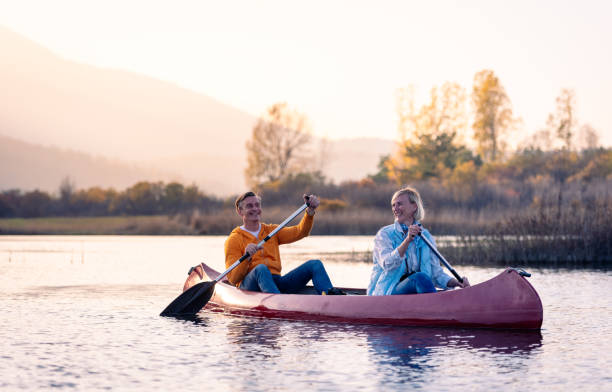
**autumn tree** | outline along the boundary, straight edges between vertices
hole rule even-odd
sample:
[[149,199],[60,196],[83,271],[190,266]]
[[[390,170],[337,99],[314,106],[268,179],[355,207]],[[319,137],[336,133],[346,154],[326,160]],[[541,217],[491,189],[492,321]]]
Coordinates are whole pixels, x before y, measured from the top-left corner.
[[125,190],[125,195],[127,203],[127,209],[129,213],[133,214],[152,215],[160,212],[160,202],[163,192],[163,184],[160,182],[154,183],[142,181]]
[[504,147],[504,136],[514,127],[516,120],[513,116],[511,103],[498,77],[490,70],[483,70],[475,74],[473,83],[472,96],[472,102],[474,110],[474,121],[472,125],[474,133],[474,138],[477,143],[477,151],[485,161],[494,162],[500,157],[500,153]]
[[281,180],[292,174],[317,170],[319,167],[306,167],[307,161],[316,157],[312,151],[313,138],[311,128],[306,116],[290,108],[287,103],[276,103],[268,108],[266,112],[258,121],[253,129],[251,139],[246,143],[248,164],[245,170],[245,177],[247,185],[254,187],[263,183]]
[[575,95],[572,89],[562,89],[560,94],[555,101],[555,111],[549,114],[547,121],[547,130],[558,139],[561,145],[561,149],[553,152],[551,159],[547,162],[549,167],[549,171],[554,180],[558,183],[557,212],[557,218],[560,219],[562,209],[564,188],[569,177],[575,174],[578,157],[573,148],[573,142],[576,136],[578,123],[575,113]]
[[575,113],[575,94],[573,90],[569,89],[562,89],[560,95],[555,99],[556,104],[555,111],[548,116],[547,123],[547,127],[554,136],[556,136],[561,143],[563,148],[568,151],[572,149],[572,143],[577,132],[577,121]]
[[60,207],[63,213],[70,213],[71,201],[76,188],[74,181],[69,177],[67,176],[62,179],[59,189],[60,199]]
[[584,124],[580,129],[579,135],[580,139],[580,143],[581,147],[585,150],[595,150],[599,145],[599,135],[597,131],[593,127],[588,124]]
[[453,170],[458,163],[473,159],[471,152],[459,142],[459,136],[467,129],[466,96],[464,89],[456,83],[445,83],[440,88],[434,87],[430,93],[430,101],[416,111],[414,101],[414,91],[410,88],[399,90],[397,94],[397,109],[399,121],[398,125],[400,136],[398,152],[394,157],[386,160],[385,170],[391,179],[399,183],[404,183],[409,181],[443,177],[446,173]]

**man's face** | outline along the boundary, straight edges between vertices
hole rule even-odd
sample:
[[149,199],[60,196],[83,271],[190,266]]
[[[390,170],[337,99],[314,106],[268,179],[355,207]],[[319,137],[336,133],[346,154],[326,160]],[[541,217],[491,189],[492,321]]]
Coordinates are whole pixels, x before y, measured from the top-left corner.
[[242,201],[238,210],[239,215],[245,220],[254,221],[259,221],[261,214],[261,207],[260,202],[257,196],[249,196]]

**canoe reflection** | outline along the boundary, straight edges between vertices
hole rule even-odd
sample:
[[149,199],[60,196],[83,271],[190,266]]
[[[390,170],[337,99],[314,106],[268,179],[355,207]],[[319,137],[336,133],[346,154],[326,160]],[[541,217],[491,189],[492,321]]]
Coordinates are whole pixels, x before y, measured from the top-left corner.
[[534,349],[541,346],[542,338],[540,331],[515,331],[468,329],[424,328],[398,327],[383,327],[381,328],[367,328],[365,331],[368,341],[372,348],[392,352],[400,353],[404,351],[411,353],[417,353],[426,349],[443,346],[450,347],[474,349],[483,349],[492,353],[510,354],[523,353],[528,353]]
[[542,346],[542,337],[539,331],[513,331],[461,329],[392,327],[368,328],[363,331],[366,336],[371,360],[378,365],[378,376],[380,385],[385,385],[392,381],[415,385],[423,385],[431,380],[432,375],[440,373],[443,359],[450,356],[454,358],[460,357],[476,366],[482,366],[490,371],[516,371],[521,367],[526,367],[530,360],[516,360],[531,357],[534,350]]
[[271,349],[279,349],[287,339],[299,339],[315,343],[324,341],[337,340],[342,341],[348,338],[364,338],[371,352],[385,355],[389,360],[394,358],[401,362],[414,357],[428,354],[432,349],[439,348],[477,350],[495,354],[527,355],[542,345],[542,334],[538,331],[490,330],[482,329],[428,328],[344,324],[309,322],[301,322],[241,317],[230,317],[227,326],[227,338],[229,343],[242,344],[258,344]]
[[276,349],[280,348],[279,343],[279,338],[284,338],[279,324],[283,322],[272,320],[261,320],[250,318],[233,318],[227,325],[227,337],[228,343],[243,345],[252,345],[254,344],[271,349]]

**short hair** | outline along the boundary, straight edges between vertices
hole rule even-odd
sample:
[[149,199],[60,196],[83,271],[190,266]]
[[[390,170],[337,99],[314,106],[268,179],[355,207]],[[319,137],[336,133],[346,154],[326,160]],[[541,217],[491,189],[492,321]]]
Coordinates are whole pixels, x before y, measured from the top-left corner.
[[421,197],[419,193],[416,189],[409,187],[405,187],[395,192],[392,197],[391,202],[401,195],[407,195],[410,201],[417,204],[417,209],[414,215],[414,219],[419,221],[424,219],[425,215],[425,209],[424,209]]
[[241,195],[236,199],[235,204],[236,209],[240,209],[242,201],[248,197],[252,197],[253,196],[257,197],[260,202],[261,202],[261,198],[255,193],[251,191],[248,191]]

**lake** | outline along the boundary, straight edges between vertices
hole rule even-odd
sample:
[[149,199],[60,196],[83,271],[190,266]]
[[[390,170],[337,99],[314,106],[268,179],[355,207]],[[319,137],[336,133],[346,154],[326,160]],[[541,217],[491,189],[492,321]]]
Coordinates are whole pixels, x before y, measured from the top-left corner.
[[[544,320],[541,332],[494,331],[471,329],[415,328],[254,319],[203,311],[192,321],[158,317],[159,312],[180,294],[189,267],[204,261],[223,271],[223,236],[183,237],[95,236],[0,236],[0,390],[72,389],[77,390],[133,390],[288,391],[298,390],[321,391],[435,390],[506,391],[595,391],[612,390],[612,272],[608,270],[581,270],[527,269],[544,305]],[[310,258],[322,258],[336,286],[366,287],[371,267],[358,252],[371,250],[371,236],[314,236],[281,248],[285,272]],[[455,266],[460,274],[468,276],[472,285],[489,279],[502,271],[498,268]]]

